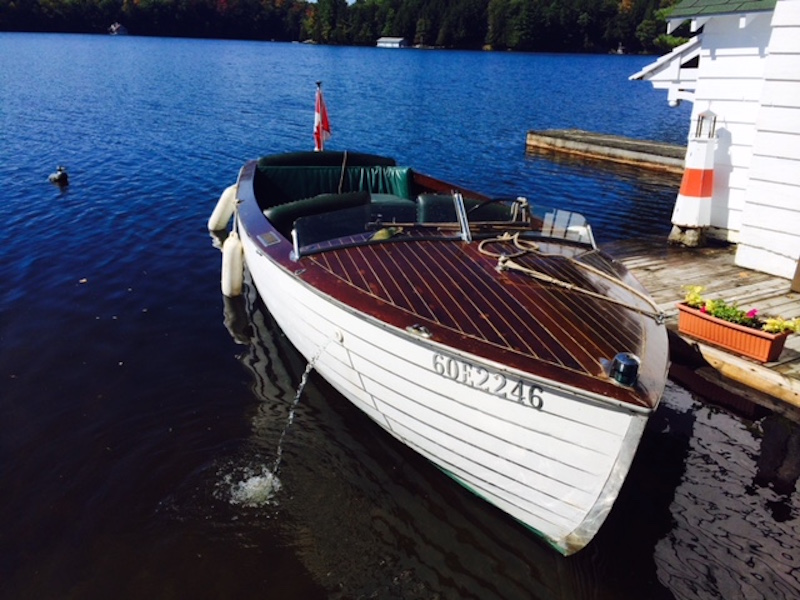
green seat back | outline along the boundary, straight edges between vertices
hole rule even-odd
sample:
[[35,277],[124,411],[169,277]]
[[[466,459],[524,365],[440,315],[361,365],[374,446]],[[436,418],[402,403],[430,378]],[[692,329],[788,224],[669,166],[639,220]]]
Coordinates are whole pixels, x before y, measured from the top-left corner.
[[254,180],[254,188],[259,204],[263,209],[300,199],[313,197],[321,194],[335,192],[339,190],[343,193],[361,190],[382,194],[391,194],[407,199],[411,198],[413,176],[410,169],[406,167],[378,166],[366,166],[346,167],[343,172],[340,167],[325,166],[311,167],[259,165]]
[[[339,194],[323,194],[286,203],[265,209],[264,214],[278,231],[288,238],[296,220],[302,217],[312,216],[349,208],[367,206],[370,202],[370,194],[365,191]],[[363,222],[359,226],[363,228]]]

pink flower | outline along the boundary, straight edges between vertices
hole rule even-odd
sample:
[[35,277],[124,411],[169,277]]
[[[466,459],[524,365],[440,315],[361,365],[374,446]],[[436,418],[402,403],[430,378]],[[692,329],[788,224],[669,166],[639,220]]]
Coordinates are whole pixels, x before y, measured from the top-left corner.
[[708,312],[706,306],[707,305],[703,305],[700,309],[700,310],[702,313],[706,313]]
[[746,313],[747,318],[751,319],[755,319],[758,313],[758,310],[756,309],[752,309]]

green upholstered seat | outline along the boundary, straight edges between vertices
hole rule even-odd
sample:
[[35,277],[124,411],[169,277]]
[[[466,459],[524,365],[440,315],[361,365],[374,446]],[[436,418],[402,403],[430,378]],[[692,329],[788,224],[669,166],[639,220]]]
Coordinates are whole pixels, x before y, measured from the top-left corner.
[[[303,217],[307,217],[350,208],[361,207],[367,207],[370,202],[370,193],[364,191],[339,194],[332,194],[328,193],[289,202],[271,207],[265,210],[264,214],[278,231],[288,238],[296,220]],[[360,227],[365,225],[361,222]]]
[[379,194],[375,193],[371,195],[371,216],[374,221],[379,221],[383,223],[401,222],[406,223],[415,223],[417,211],[416,204],[412,199],[402,198],[393,194]]
[[[372,202],[382,205],[378,212],[395,212],[409,209],[398,201],[404,199],[410,201],[413,197],[413,174],[409,168],[396,166],[394,159],[370,154],[334,151],[318,152],[300,152],[271,155],[260,158],[253,179],[254,192],[259,205],[273,222],[279,224],[281,228],[290,230],[292,222],[306,211],[325,204],[331,199],[320,199],[325,195],[335,194],[346,198],[348,193],[364,191],[374,196]],[[273,212],[271,208],[290,204],[300,202]]]

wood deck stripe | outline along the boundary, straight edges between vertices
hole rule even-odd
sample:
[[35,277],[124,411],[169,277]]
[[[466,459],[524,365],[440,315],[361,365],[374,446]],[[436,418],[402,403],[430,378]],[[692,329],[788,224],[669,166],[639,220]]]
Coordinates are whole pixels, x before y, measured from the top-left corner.
[[413,311],[420,317],[429,319],[441,325],[453,328],[458,320],[445,310],[438,310],[440,301],[434,290],[431,289],[424,277],[420,277],[417,266],[409,261],[409,257],[405,253],[393,252],[378,252],[374,246],[371,250],[373,256],[380,255],[390,257],[397,267],[396,273],[403,278],[403,286],[409,290],[414,299],[414,304],[423,306],[425,310],[417,309]]
[[[365,253],[373,254],[374,247],[365,246],[353,248],[346,251],[323,253],[308,257],[313,261],[339,279],[355,288],[365,292],[377,299],[383,300],[404,311],[436,321],[436,316],[415,290],[403,273],[401,268],[395,264],[394,268],[383,265],[383,272],[380,277],[373,267],[373,257]],[[359,264],[366,265],[374,275],[377,281],[390,282],[392,287],[397,291],[402,301],[395,300],[390,296],[383,297],[374,290],[362,276],[356,277],[352,271],[359,271]],[[332,255],[337,256],[345,254],[348,258],[347,264],[340,259],[334,263],[328,259]],[[360,260],[356,263],[351,253],[356,250],[361,251]],[[358,285],[358,280],[364,281],[364,285]],[[404,280],[398,281],[397,274]],[[408,294],[401,290],[411,290]]]
[[[546,304],[551,310],[540,310],[541,317],[549,322],[548,329],[554,330],[553,337],[558,335],[555,330],[568,331],[570,337],[581,350],[586,351],[586,343],[592,348],[586,353],[591,355],[591,361],[595,366],[599,354],[603,349],[598,345],[596,336],[592,337],[585,328],[565,327],[571,324],[584,320],[591,323],[594,312],[587,309],[587,302],[578,302],[577,294],[573,292],[568,292],[554,285],[538,284],[539,298],[538,305]],[[523,261],[529,262],[528,266],[547,274],[557,279],[567,281],[576,281],[573,273],[560,272],[553,268],[551,261],[547,259]],[[526,282],[517,280],[515,284],[521,288],[526,287]],[[588,302],[595,302],[587,297]],[[518,275],[524,279],[528,276]]]
[[[609,350],[608,344],[599,345],[598,337],[584,327],[568,326],[583,321],[592,322],[594,317],[601,308],[598,301],[587,298],[577,298],[578,294],[547,284],[537,284],[538,295],[535,304],[539,307],[546,305],[550,310],[539,310],[536,314],[547,328],[553,340],[564,340],[563,332],[573,343],[569,349],[564,345],[565,350],[571,352],[574,359],[585,371],[597,373],[599,367],[598,358],[608,358]],[[563,280],[575,281],[574,273],[570,274],[556,271],[542,264],[543,260],[539,259],[529,266]],[[519,290],[517,297],[525,292],[530,293],[531,286],[526,275],[514,274],[514,284]],[[614,332],[605,331],[604,339],[615,339]]]
[[542,289],[540,305],[548,303],[550,310],[541,310],[541,319],[553,333],[554,339],[570,340],[572,344],[568,348],[587,371],[595,373],[599,371],[599,359],[608,356],[607,346],[609,338],[605,335],[602,340],[607,343],[600,345],[599,333],[596,327],[581,326],[575,327],[575,324],[593,322],[590,318],[584,321],[581,316],[580,305],[575,305],[571,294],[562,290],[550,289]]
[[[439,278],[438,281],[451,299],[453,305],[457,306],[469,324],[470,328],[464,327],[464,321],[455,320],[459,328],[464,333],[473,332],[473,336],[480,333],[485,341],[498,341],[502,344],[510,344],[493,322],[484,323],[482,316],[485,312],[478,303],[484,297],[477,294],[468,294],[465,298],[469,306],[461,305],[450,291],[451,287],[448,282],[456,289],[465,289],[465,284],[471,285],[472,281],[463,277],[463,269],[449,260],[441,251],[441,244],[434,243],[421,246],[421,259],[423,263],[441,265],[443,260],[447,260],[451,268],[439,269],[439,273],[433,275]],[[487,325],[494,332],[495,336],[486,335],[485,329],[480,326]],[[472,307],[473,311],[468,311],[468,307]]]
[[[358,252],[348,253],[348,257],[351,262],[352,271],[350,274],[353,286],[360,287],[377,298],[396,304],[391,298],[385,285],[386,278],[376,278],[373,267],[368,261],[364,261],[362,256]],[[359,280],[363,281],[363,287],[358,284]]]
[[[551,311],[543,311],[544,315],[554,321],[553,326],[563,330],[565,324],[582,321],[586,323],[596,322],[594,332],[589,332],[585,327],[569,329],[574,333],[572,337],[583,350],[594,348],[592,361],[596,364],[596,358],[607,356],[611,347],[621,345],[631,349],[638,346],[637,336],[629,334],[638,329],[627,310],[604,302],[586,297],[574,292],[569,292],[558,287],[545,284],[541,286],[542,299],[550,302]],[[560,280],[569,281],[590,289],[596,288],[595,276],[589,276],[571,263],[555,258],[531,256],[521,260],[535,269],[547,273]],[[625,327],[613,327],[614,323],[619,324],[625,323]],[[600,340],[610,342],[600,345]],[[554,315],[558,315],[558,320],[554,320]],[[599,337],[590,333],[600,333]]]
[[[463,247],[433,243],[428,250],[443,258],[435,264],[448,263],[451,267],[449,271],[463,283],[464,289],[471,289],[472,293],[468,294],[478,312],[478,328],[474,331],[464,330],[464,333],[491,341],[487,334],[487,327],[496,331],[501,337],[503,347],[563,366],[563,362],[549,350],[553,349],[547,343],[549,336],[542,336],[542,331],[533,331],[530,324],[536,324],[526,311],[526,318],[522,318],[512,310],[503,310],[504,306],[508,307],[506,295],[498,295],[494,271],[488,275],[482,266],[486,262],[484,257],[464,255]],[[519,332],[526,328],[541,344],[533,345]],[[485,318],[490,314],[493,318]]]
[[[433,243],[423,249],[430,257],[433,264],[441,265],[447,263],[449,268],[443,270],[445,276],[462,289],[472,291],[466,295],[476,314],[471,322],[475,325],[473,330],[463,330],[463,332],[484,339],[489,342],[494,342],[487,333],[487,327],[495,332],[496,338],[503,345],[510,348],[517,347],[526,348],[525,340],[521,338],[514,326],[507,318],[505,314],[489,301],[491,289],[484,285],[485,275],[480,269],[480,263],[462,259],[456,262],[458,248],[451,244],[445,245]],[[488,319],[485,315],[494,315],[497,319]],[[502,330],[498,327],[500,322],[506,325]],[[529,346],[527,352],[533,354]],[[473,275],[468,277],[467,270]]]
[[[584,366],[569,353],[560,352],[558,356],[550,352],[558,348],[552,343],[554,336],[558,335],[557,328],[545,328],[530,315],[530,306],[518,305],[521,311],[508,303],[511,299],[508,294],[498,294],[494,272],[487,273],[480,266],[486,263],[486,259],[477,253],[470,252],[473,247],[449,244],[439,244],[435,242],[425,246],[442,259],[430,262],[439,266],[442,271],[456,274],[464,283],[472,288],[473,293],[468,296],[481,300],[480,313],[493,315],[495,319],[481,319],[482,328],[472,331],[464,327],[462,322],[457,323],[460,330],[464,333],[489,340],[485,330],[488,325],[503,335],[502,346],[520,352],[569,368],[597,372],[597,357],[586,355]],[[531,344],[520,331],[528,331],[539,343]],[[497,323],[505,324],[501,333],[497,328]],[[518,295],[517,302],[524,296]],[[467,269],[471,273],[471,277],[467,275]],[[591,368],[585,368],[590,364]]]
[[[544,284],[537,284],[541,294],[540,299],[550,306],[553,313],[560,316],[557,321],[548,311],[537,311],[550,322],[547,326],[550,339],[563,339],[558,330],[568,332],[564,325],[579,320],[580,315],[590,323],[599,308],[596,302],[575,293],[566,293],[560,288]],[[570,268],[558,270],[559,259],[531,254],[515,259],[520,263],[534,270],[544,272],[555,278],[591,287],[584,278],[583,273],[569,263],[563,262]],[[596,372],[598,367],[597,359],[608,354],[608,348],[595,346],[593,351],[586,352],[585,343],[593,345],[598,336],[592,336],[583,328],[569,328],[568,334],[575,343],[577,354],[573,353],[573,359],[589,372]],[[522,275],[523,280],[515,277],[514,284],[519,291],[517,295],[530,293],[530,277]],[[500,248],[494,250],[510,253],[517,249],[509,244],[499,244]],[[585,307],[588,299],[595,306],[590,312],[586,312]],[[613,336],[613,332],[606,332],[607,335]]]
[[[641,332],[639,327],[631,317],[629,310],[602,301],[583,297],[577,293],[571,293],[565,294],[561,291],[561,296],[572,312],[577,315],[581,315],[587,322],[595,322],[595,331],[602,332],[601,339],[616,340],[617,344],[632,349],[638,346]],[[592,277],[581,271],[574,265],[567,261],[550,260],[548,265],[542,261],[537,261],[537,268],[545,272],[551,269],[550,274],[557,278],[567,281],[572,281],[583,287],[590,289],[597,287],[595,280],[599,281],[601,288],[604,283],[600,278]],[[588,332],[582,330],[586,340]],[[598,336],[593,336],[594,340],[598,340]]]
[[373,264],[379,263],[383,269],[382,273],[376,273],[376,277],[390,279],[396,287],[402,290],[402,295],[406,303],[405,308],[410,312],[424,319],[440,323],[440,318],[433,309],[431,305],[415,286],[410,277],[409,267],[406,258],[401,254],[396,253],[376,252],[377,247],[369,247],[369,252],[364,254],[364,261]]
[[[442,274],[440,270],[432,268],[430,261],[422,260],[418,255],[400,251],[396,246],[390,249],[397,257],[398,263],[402,261],[407,267],[407,273],[416,275],[416,286],[410,280],[409,285],[418,289],[420,295],[424,297],[433,313],[438,315],[440,323],[452,329],[463,330],[462,324],[465,320],[474,325],[468,314],[463,309],[451,292],[441,282]],[[424,241],[420,247],[425,248]]]
[[[396,251],[394,244],[380,246],[374,246],[370,248],[370,255],[368,260],[376,260],[385,257],[390,259],[395,268],[394,272],[402,279],[402,286],[409,291],[409,295],[413,300],[412,311],[421,318],[430,320],[442,325],[452,328],[458,320],[445,311],[437,311],[439,298],[430,287],[424,277],[420,277],[417,265],[410,262],[410,257],[405,253]],[[389,272],[378,276],[393,276],[393,273]],[[419,279],[423,279],[423,287],[418,286]]]
[[[390,277],[382,278],[378,276],[374,263],[365,256],[364,248],[358,248],[358,253],[362,262],[366,264],[370,272],[372,281],[377,282],[369,288],[376,294],[375,285],[379,285],[385,294],[381,297],[387,301],[398,306],[410,306],[410,301],[402,286],[399,285],[395,277]],[[393,270],[389,265],[381,264],[382,268],[390,274]],[[379,261],[381,257],[376,257]]]
[[[631,313],[626,309],[599,300],[579,298],[580,294],[570,294],[565,300],[569,302],[574,314],[584,318],[586,323],[593,323],[593,333],[600,334],[593,336],[596,343],[598,339],[613,341],[619,351],[620,347],[635,350],[639,344],[639,328],[631,317]],[[570,265],[568,270],[575,272],[571,280],[576,281],[581,285],[590,289],[598,286],[587,278],[585,283],[580,283],[581,275],[576,268]],[[570,274],[562,275],[569,278]],[[583,334],[589,334],[585,329]]]
[[[529,296],[530,288],[515,294],[499,294],[496,284],[496,276],[493,264],[489,275],[482,271],[479,281],[480,287],[475,286],[475,294],[480,298],[485,300],[486,304],[482,309],[482,313],[486,315],[497,315],[499,320],[503,322],[508,330],[514,333],[518,349],[531,355],[558,365],[575,368],[574,362],[563,356],[555,355],[555,349],[550,343],[552,335],[539,321],[531,315],[530,304],[525,304],[521,301]],[[474,269],[479,265],[486,264],[487,258],[477,255],[463,260],[466,265]],[[525,332],[529,333],[530,339],[525,336]],[[484,319],[491,324],[492,319]],[[472,283],[476,282],[473,276]]]
[[[600,358],[611,358],[613,354],[624,349],[635,351],[635,336],[626,335],[634,321],[624,315],[625,310],[597,301],[588,300],[554,287],[532,283],[527,279],[509,282],[515,292],[498,295],[493,273],[486,274],[481,265],[487,261],[469,246],[420,241],[423,251],[417,256],[408,252],[405,245],[386,244],[351,248],[317,256],[343,255],[343,260],[317,259],[317,263],[353,286],[419,316],[504,349],[532,356],[563,367],[596,375]],[[580,283],[587,276],[568,262],[534,257],[528,260],[532,267],[558,278]],[[469,306],[458,304],[449,288],[454,285],[468,290]],[[603,335],[594,337],[583,327],[569,324],[597,321],[597,328]],[[387,292],[387,286],[402,292],[402,300]],[[626,323],[624,327],[614,327],[613,323]],[[603,337],[609,342],[602,344],[597,339]],[[494,319],[481,318],[487,314],[494,315]]]
[[348,252],[344,253],[335,253],[340,257],[344,272],[352,285],[365,291],[373,295],[377,295],[374,290],[370,287],[369,282],[365,276],[364,271],[365,265],[357,263],[353,252]]
[[[554,340],[558,340],[564,352],[569,354],[572,360],[566,365],[576,369],[581,369],[587,372],[596,373],[599,369],[598,358],[602,356],[602,349],[596,346],[593,340],[583,328],[570,327],[569,321],[575,322],[574,318],[570,316],[571,312],[559,295],[564,296],[553,290],[547,290],[541,285],[537,292],[535,304],[539,309],[536,314],[536,322],[548,333],[550,344]],[[549,307],[553,310],[540,310],[545,306]],[[520,303],[520,309],[525,310],[526,306]],[[563,344],[566,340],[570,342],[569,346]],[[562,363],[566,364],[566,360],[562,358]],[[530,287],[527,291],[530,297]]]

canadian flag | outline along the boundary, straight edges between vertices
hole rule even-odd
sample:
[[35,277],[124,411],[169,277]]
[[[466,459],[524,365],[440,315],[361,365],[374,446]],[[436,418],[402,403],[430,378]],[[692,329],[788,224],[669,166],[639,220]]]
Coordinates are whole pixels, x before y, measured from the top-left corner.
[[331,135],[330,125],[327,110],[322,93],[321,86],[321,82],[317,82],[314,128],[315,151],[323,151],[325,141],[329,139]]

